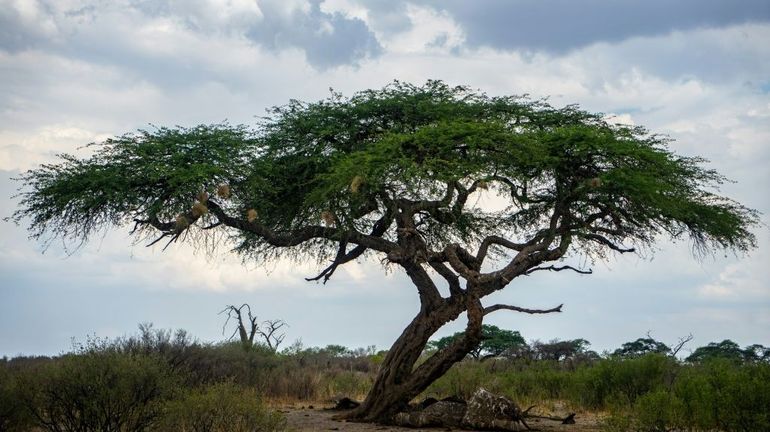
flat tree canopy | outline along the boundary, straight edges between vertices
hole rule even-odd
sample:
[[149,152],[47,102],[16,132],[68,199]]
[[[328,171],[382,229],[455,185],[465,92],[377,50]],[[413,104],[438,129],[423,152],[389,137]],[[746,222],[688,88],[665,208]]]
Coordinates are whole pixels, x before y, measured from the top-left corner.
[[[435,80],[419,86],[395,82],[382,89],[362,91],[348,98],[335,93],[325,100],[309,103],[294,101],[274,109],[254,127],[223,124],[143,130],[93,144],[94,154],[85,160],[62,154],[60,161],[22,174],[21,204],[12,219],[29,224],[32,236],[45,240],[60,238],[81,242],[100,229],[130,225],[139,239],[207,245],[225,243],[247,259],[262,262],[284,256],[330,262],[314,279],[327,281],[337,267],[368,253],[403,269],[416,286],[423,307],[391,349],[366,402],[355,412],[354,418],[383,421],[470,351],[480,341],[482,317],[499,309],[547,313],[511,305],[481,305],[482,298],[507,286],[514,278],[541,270],[579,270],[555,263],[575,253],[600,259],[613,252],[631,252],[663,238],[689,238],[698,254],[719,249],[746,251],[756,246],[751,227],[759,222],[757,212],[716,193],[725,177],[703,166],[704,159],[675,155],[667,146],[669,140],[639,127],[615,124],[603,116],[571,106],[556,108],[542,102],[514,96],[492,97],[464,87],[452,87]],[[469,320],[465,335],[417,366],[416,362],[431,334],[465,311]],[[480,191],[494,193],[507,204],[494,212],[472,204]],[[449,286],[449,297],[441,296],[436,280]]]

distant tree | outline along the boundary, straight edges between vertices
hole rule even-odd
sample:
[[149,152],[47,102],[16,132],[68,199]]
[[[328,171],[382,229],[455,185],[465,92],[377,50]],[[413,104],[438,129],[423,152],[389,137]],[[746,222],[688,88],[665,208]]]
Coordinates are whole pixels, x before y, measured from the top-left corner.
[[223,335],[231,319],[235,321],[236,327],[232,334],[227,340],[232,340],[238,333],[241,344],[245,350],[251,349],[254,344],[254,339],[256,335],[260,335],[266,346],[275,353],[284,339],[285,334],[278,332],[284,327],[288,325],[282,320],[265,320],[260,327],[257,317],[253,315],[250,306],[245,303],[238,307],[231,305],[226,306],[219,314],[226,314],[227,318],[223,326]]
[[747,362],[770,361],[770,349],[758,344],[751,345],[742,350],[739,345],[731,340],[727,339],[718,343],[714,342],[710,343],[706,346],[697,348],[691,355],[686,358],[687,362],[698,363],[712,359],[721,358],[735,361],[736,362]]
[[340,345],[331,344],[324,347],[321,351],[333,357],[341,357],[346,355],[351,352],[347,347]]
[[621,347],[612,353],[613,356],[624,358],[631,358],[640,357],[650,353],[670,354],[672,349],[665,344],[650,337],[645,338],[640,338],[632,342],[626,342]]
[[574,358],[579,355],[583,354],[587,352],[586,348],[591,345],[586,339],[562,340],[554,339],[546,343],[537,341],[531,345],[536,359],[544,360],[562,361]]
[[[253,346],[254,338],[257,333],[258,326],[257,317],[252,315],[251,307],[245,303],[238,307],[231,305],[226,306],[219,314],[226,314],[226,319],[222,329],[223,335],[231,319],[235,319],[236,328],[228,340],[232,340],[238,333],[242,347],[247,351]],[[242,315],[245,308],[247,315]]]
[[257,330],[265,344],[275,353],[278,349],[278,348],[285,338],[285,334],[280,330],[289,325],[282,320],[278,319],[272,320],[265,320]]
[[766,347],[762,345],[758,344],[754,344],[749,346],[744,349],[744,355],[746,359],[750,361],[765,362],[770,362],[770,347]]
[[497,357],[513,351],[518,351],[527,347],[527,343],[518,331],[504,330],[492,325],[485,326],[488,328],[482,330],[483,339],[480,345],[482,349],[479,354],[485,357]]
[[[526,342],[518,331],[503,330],[493,325],[484,324],[482,327],[482,336],[479,342],[469,353],[470,356],[476,359],[500,356],[509,351],[517,350],[527,346]],[[464,332],[458,332],[452,335],[428,342],[426,346],[427,350],[440,350],[445,348],[464,336]]]
[[[385,265],[401,269],[415,285],[421,308],[391,347],[365,401],[349,417],[364,421],[386,421],[479,345],[484,317],[499,310],[533,313],[560,312],[561,306],[539,310],[504,304],[485,305],[482,300],[522,277],[545,271],[591,272],[561,262],[576,255],[602,260],[612,253],[631,253],[660,239],[689,237],[701,254],[714,249],[750,250],[757,243],[750,229],[759,222],[756,212],[714,192],[724,176],[703,167],[701,158],[678,156],[667,148],[668,139],[638,127],[611,123],[605,115],[586,112],[573,105],[557,109],[544,102],[509,96],[496,97],[431,80],[422,87],[397,82],[379,90],[367,90],[346,98],[334,92],[328,99],[313,103],[295,101],[272,110],[255,128],[222,124],[183,128],[163,128],[115,137],[93,147],[93,155],[83,160],[71,155],[22,174],[21,203],[11,219],[28,224],[32,236],[45,241],[59,237],[82,245],[92,234],[114,226],[133,225],[132,233],[151,243],[191,243],[205,249],[224,242],[226,248],[261,263],[287,256],[294,259],[329,260],[330,264],[311,280],[328,281],[338,267],[375,254]],[[424,346],[435,332],[463,314],[467,319],[465,335],[420,362]],[[507,204],[501,212],[474,205],[480,193],[492,194]],[[438,284],[445,284],[448,295],[444,296]]]

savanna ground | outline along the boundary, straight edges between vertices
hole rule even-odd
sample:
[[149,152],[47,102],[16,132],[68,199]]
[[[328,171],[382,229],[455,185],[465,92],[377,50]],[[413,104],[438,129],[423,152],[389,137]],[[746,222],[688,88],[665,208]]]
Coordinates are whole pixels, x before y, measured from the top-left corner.
[[[326,410],[312,404],[310,405],[284,405],[277,409],[286,416],[288,429],[296,432],[331,431],[351,432],[356,431],[410,432],[431,431],[445,431],[449,428],[442,427],[430,428],[409,428],[394,426],[358,423],[335,419],[338,412]],[[591,413],[582,413],[577,416],[575,425],[563,425],[553,421],[534,419],[527,421],[531,428],[543,431],[559,431],[586,432],[601,431],[600,417]],[[450,429],[457,432],[471,432],[466,429]]]
[[[335,421],[336,411],[324,410],[344,396],[361,401],[371,386],[385,354],[372,348],[350,350],[344,347],[306,348],[296,344],[278,352],[257,344],[245,350],[241,343],[198,343],[181,331],[175,333],[144,326],[138,335],[113,340],[91,339],[58,357],[19,357],[0,360],[0,431],[180,431],[376,431],[443,430],[447,428],[408,429],[382,425]],[[546,431],[770,431],[770,364],[765,347],[753,346],[741,349],[728,341],[699,348],[685,362],[665,353],[614,352],[601,355],[585,350],[586,343],[571,341],[532,343],[486,359],[482,355],[462,361],[415,399],[416,403],[426,398],[458,397],[467,400],[480,387],[511,399],[524,408],[534,405],[533,414],[560,417],[576,412],[576,425],[562,425],[555,421],[528,419],[529,426]],[[564,356],[563,347],[581,348]]]

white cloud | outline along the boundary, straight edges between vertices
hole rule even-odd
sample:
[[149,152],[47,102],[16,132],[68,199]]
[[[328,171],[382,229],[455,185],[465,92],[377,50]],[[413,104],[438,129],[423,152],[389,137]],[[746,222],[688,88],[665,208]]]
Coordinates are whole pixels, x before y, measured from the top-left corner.
[[717,302],[738,302],[751,304],[760,303],[770,304],[770,269],[766,264],[768,260],[768,254],[766,248],[770,243],[770,239],[765,235],[760,238],[760,249],[753,254],[750,259],[743,259],[725,266],[716,277],[696,289],[698,297],[705,300]]
[[102,141],[112,136],[112,134],[98,133],[72,125],[63,124],[45,126],[34,134],[17,131],[0,130],[0,170],[26,170],[34,168],[41,164],[55,161],[57,153],[68,152],[82,157],[87,155],[91,152],[83,147],[86,143]]
[[409,3],[406,8],[406,14],[411,24],[409,30],[395,34],[390,38],[384,38],[380,41],[390,53],[446,53],[461,46],[464,41],[464,34],[461,28],[451,17],[448,13],[440,11],[427,7],[420,7]]

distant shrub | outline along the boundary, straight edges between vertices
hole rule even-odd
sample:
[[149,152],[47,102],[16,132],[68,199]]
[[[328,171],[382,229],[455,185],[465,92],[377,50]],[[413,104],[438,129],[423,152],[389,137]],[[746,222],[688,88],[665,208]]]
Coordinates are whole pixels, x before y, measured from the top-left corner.
[[630,404],[617,404],[610,406],[612,414],[604,426],[607,431],[627,430],[656,432],[660,431],[683,430],[739,432],[762,431],[770,430],[770,365],[763,363],[742,365],[729,358],[715,358],[698,365],[679,366],[673,384],[658,387],[641,395]]
[[26,370],[19,378],[18,395],[33,416],[38,427],[54,432],[67,431],[87,432],[92,431],[108,432],[141,431],[151,425],[159,418],[163,401],[170,396],[173,390],[173,379],[166,363],[154,356],[131,355],[109,352],[97,352],[89,347],[76,354],[66,355],[56,361]]
[[155,428],[159,431],[220,432],[264,432],[281,431],[286,430],[286,422],[284,417],[278,413],[267,409],[261,402],[257,392],[253,389],[244,388],[231,383],[219,383],[199,389],[189,390],[165,405],[164,415]]
[[671,385],[679,367],[675,359],[661,354],[648,354],[637,358],[622,359],[614,358],[601,360],[594,365],[576,370],[572,377],[573,385],[571,391],[571,398],[581,406],[591,409],[602,409],[612,404],[624,404],[629,406],[633,405],[638,398],[647,393]]
[[717,429],[729,431],[749,431],[770,430],[770,364],[764,363],[740,365],[735,363],[732,359],[716,358],[697,366],[687,368],[677,380],[673,393],[684,402],[684,413],[689,425],[704,429]]
[[0,362],[0,432],[7,432],[24,431],[29,430],[33,423],[31,413],[27,410],[19,396],[19,384],[15,372],[4,362]]

